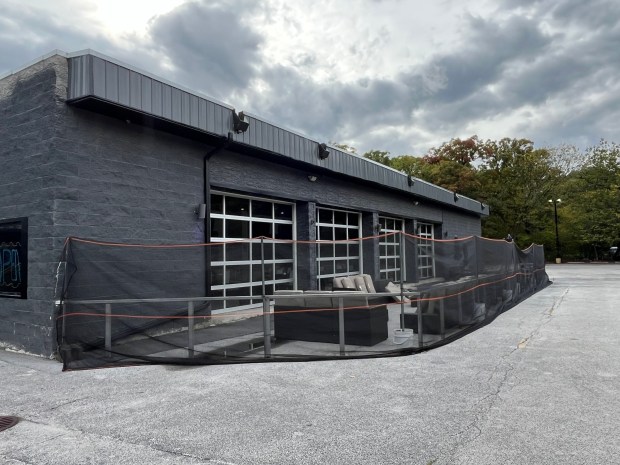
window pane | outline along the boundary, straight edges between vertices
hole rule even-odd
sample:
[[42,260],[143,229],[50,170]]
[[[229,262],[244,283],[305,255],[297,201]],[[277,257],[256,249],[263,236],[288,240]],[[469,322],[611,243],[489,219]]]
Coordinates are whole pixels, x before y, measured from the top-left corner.
[[[252,281],[257,282],[261,282],[263,278],[262,271],[262,264],[256,264],[252,266]],[[264,271],[265,269],[265,276],[264,278],[267,282],[269,280],[273,280],[273,264],[265,264]]]
[[223,280],[224,272],[224,268],[221,266],[212,266],[211,269],[211,282],[212,286],[224,285],[224,278]]
[[249,282],[250,274],[250,265],[230,265],[226,267],[227,280],[227,284],[239,284]]
[[332,260],[326,260],[328,261],[323,261],[319,262],[319,274],[324,275],[329,274],[333,274],[334,272],[334,264]]
[[333,240],[333,231],[332,227],[323,226],[319,226],[319,240]]
[[214,238],[224,238],[224,224],[222,219],[216,218],[212,218],[211,221],[211,237]]
[[278,203],[274,204],[275,211],[275,215],[276,219],[285,220],[291,220],[292,222],[292,213],[293,209],[291,205],[276,204]]
[[334,231],[335,231],[335,240],[347,240],[347,230],[344,228],[340,228],[336,227]]
[[334,211],[334,224],[342,225],[346,225],[347,223],[347,213],[345,212],[338,211]]
[[240,197],[226,196],[226,215],[249,216],[249,199],[239,198]]
[[292,279],[293,266],[292,263],[279,263],[275,265],[275,279],[279,280],[282,279]]
[[252,216],[258,218],[266,218],[271,219],[273,216],[272,212],[273,204],[269,202],[267,202],[256,200],[252,200]]
[[318,212],[319,219],[317,220],[321,223],[326,223],[331,224],[332,222],[332,212],[331,210],[323,209],[319,209]]
[[249,222],[241,220],[226,220],[226,238],[232,239],[233,238],[250,238],[249,229]]
[[215,213],[222,214],[224,209],[223,208],[223,196],[218,194],[212,194],[211,197],[211,213]]
[[322,257],[333,257],[334,251],[334,244],[331,243],[327,244],[321,244],[323,243],[319,244],[319,256]]
[[352,273],[356,273],[360,271],[359,262],[359,260],[357,259],[351,259],[353,260],[349,260],[349,272]]
[[348,235],[349,239],[358,239],[359,237],[359,230],[357,229],[348,229]]
[[353,213],[348,213],[348,224],[350,225],[359,226],[359,214]]
[[293,243],[286,243],[284,244],[275,244],[275,259],[293,259]]
[[232,243],[226,245],[226,261],[245,261],[249,260],[250,256],[250,243]]
[[[264,252],[264,260],[273,260],[273,244],[265,241],[262,245]],[[262,256],[261,255],[261,243],[252,243],[252,260],[261,260]]]
[[224,246],[219,244],[217,245],[208,246],[211,253],[211,260],[212,262],[219,261],[223,261],[224,259],[223,252],[224,254]]
[[336,260],[335,269],[335,273],[346,273],[348,270],[347,260],[346,259],[344,260]]
[[359,243],[354,243],[356,244],[349,244],[349,255],[350,257],[354,257],[359,256]]
[[272,225],[271,223],[252,221],[252,237],[267,237],[272,238]]
[[278,239],[282,239],[289,240],[293,239],[292,226],[291,224],[275,224],[275,238]]
[[338,257],[345,257],[347,256],[348,246],[347,244],[337,243],[335,245],[335,256]]

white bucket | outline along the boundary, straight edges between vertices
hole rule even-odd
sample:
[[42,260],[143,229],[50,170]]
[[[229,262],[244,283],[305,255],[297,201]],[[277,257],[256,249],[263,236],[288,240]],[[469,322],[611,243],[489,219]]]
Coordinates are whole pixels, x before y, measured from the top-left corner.
[[394,344],[398,344],[399,345],[404,344],[407,340],[413,336],[413,329],[407,328],[403,329],[395,329],[394,331],[393,340]]

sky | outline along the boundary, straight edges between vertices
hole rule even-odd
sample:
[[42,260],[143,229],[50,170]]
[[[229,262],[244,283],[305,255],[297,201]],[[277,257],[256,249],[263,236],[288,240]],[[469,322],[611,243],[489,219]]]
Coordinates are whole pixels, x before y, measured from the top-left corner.
[[355,147],[360,154],[370,150],[385,150],[394,155],[421,155],[451,139],[477,135],[480,139],[521,138],[531,139],[537,148],[569,144],[584,149],[604,139],[620,143],[620,1],[609,0],[263,0],[0,0],[0,76],[56,49],[72,52],[89,48],[321,142],[334,142]]

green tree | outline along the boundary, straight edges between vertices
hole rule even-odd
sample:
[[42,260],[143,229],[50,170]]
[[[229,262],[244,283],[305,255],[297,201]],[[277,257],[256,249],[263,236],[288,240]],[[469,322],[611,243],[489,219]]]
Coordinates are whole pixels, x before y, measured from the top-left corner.
[[363,154],[363,157],[385,165],[387,166],[391,166],[391,159],[389,156],[390,152],[378,150],[371,150]]
[[567,252],[577,258],[601,259],[612,245],[620,245],[620,145],[602,140],[598,145],[588,148],[585,152],[585,161],[579,169],[570,173],[565,184],[562,211],[565,216],[564,238],[563,242],[567,247]]

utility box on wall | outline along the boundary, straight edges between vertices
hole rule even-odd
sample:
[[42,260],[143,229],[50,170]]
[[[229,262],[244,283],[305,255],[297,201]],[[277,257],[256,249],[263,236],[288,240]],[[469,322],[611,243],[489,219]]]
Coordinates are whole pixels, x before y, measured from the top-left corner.
[[0,220],[0,297],[26,299],[27,295],[28,251],[28,239],[27,234],[28,226],[28,222],[27,218],[16,218],[18,219]]

